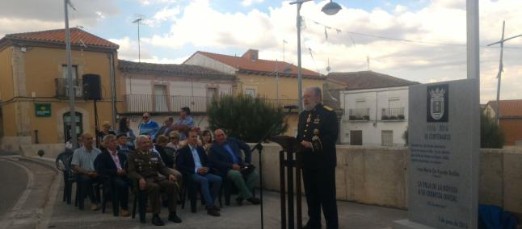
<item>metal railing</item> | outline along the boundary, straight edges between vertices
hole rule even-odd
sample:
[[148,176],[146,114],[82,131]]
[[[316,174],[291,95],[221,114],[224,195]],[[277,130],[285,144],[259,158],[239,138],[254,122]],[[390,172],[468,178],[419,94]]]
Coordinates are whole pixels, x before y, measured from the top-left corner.
[[361,120],[366,121],[370,120],[369,114],[370,109],[368,108],[355,108],[353,109],[349,109],[349,111],[347,115],[348,120]]
[[[126,112],[166,112],[178,112],[181,108],[186,106],[190,108],[192,112],[200,112],[205,113],[213,98],[204,96],[170,96],[162,95],[140,94],[129,94],[125,96]],[[282,108],[289,105],[297,105],[297,99],[269,99],[263,98],[266,102],[274,106],[278,106]]]
[[382,109],[381,120],[404,120],[405,118],[405,113],[404,115],[405,108],[403,107],[399,108],[384,108]]
[[[67,98],[69,97],[68,84],[68,80],[64,78],[55,78],[55,92],[56,92],[55,96],[58,98]],[[76,98],[80,98],[83,96],[82,81],[83,80],[73,80],[73,83],[75,92],[75,96]]]

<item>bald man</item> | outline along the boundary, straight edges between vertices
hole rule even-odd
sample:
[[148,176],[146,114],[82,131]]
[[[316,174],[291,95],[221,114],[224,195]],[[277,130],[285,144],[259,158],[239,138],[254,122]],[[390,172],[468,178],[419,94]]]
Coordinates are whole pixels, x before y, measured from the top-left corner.
[[[251,165],[251,149],[245,142],[232,138],[228,138],[222,129],[218,129],[214,131],[215,137],[215,141],[210,148],[209,157],[211,167],[217,170],[217,174],[231,181],[238,188],[239,192],[238,198],[236,200],[239,205],[241,205],[244,199],[253,204],[259,204],[260,200],[254,197],[251,191],[255,185],[259,182],[259,175],[255,170],[248,174],[242,174],[241,169]],[[241,149],[245,155],[244,160],[241,156]]]
[[71,163],[73,169],[77,175],[77,181],[79,185],[80,190],[79,194],[80,194],[79,208],[83,210],[83,199],[86,195],[90,198],[91,202],[91,210],[99,210],[99,200],[95,197],[93,187],[93,183],[98,182],[98,175],[95,170],[94,162],[96,158],[101,152],[101,151],[93,146],[94,139],[92,134],[88,133],[82,134],[80,139],[82,144],[82,146],[74,151]]

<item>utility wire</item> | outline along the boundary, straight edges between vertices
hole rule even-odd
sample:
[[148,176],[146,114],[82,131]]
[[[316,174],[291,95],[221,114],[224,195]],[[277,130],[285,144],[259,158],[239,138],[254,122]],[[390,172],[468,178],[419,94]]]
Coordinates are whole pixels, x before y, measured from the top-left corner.
[[[344,31],[344,32],[348,34],[353,45],[355,46],[355,43],[353,37],[349,35],[357,35],[361,36],[370,37],[386,40],[417,44],[430,45],[444,46],[457,47],[462,47],[467,45],[464,43],[448,43],[432,41],[426,41],[416,40],[397,38],[387,36],[371,34],[351,31]],[[303,21],[306,20],[311,20],[314,24],[319,25],[324,27],[325,31],[325,39],[332,37],[332,35],[326,35],[328,30],[335,30],[338,34],[343,32],[341,29],[332,27],[308,18],[303,17]],[[504,47],[507,49],[511,48],[512,49],[522,49],[522,47],[511,46],[509,47]],[[499,48],[497,47],[489,47],[486,45],[481,45],[481,48]]]

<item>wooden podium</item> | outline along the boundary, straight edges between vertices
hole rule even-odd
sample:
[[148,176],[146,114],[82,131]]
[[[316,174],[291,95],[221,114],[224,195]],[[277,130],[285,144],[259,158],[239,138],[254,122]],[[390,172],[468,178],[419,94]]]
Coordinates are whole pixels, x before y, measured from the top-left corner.
[[[286,136],[278,136],[270,138],[270,140],[277,143],[284,149],[279,152],[279,157],[280,165],[279,163],[280,175],[280,192],[281,214],[281,229],[287,229],[302,228],[302,214],[301,201],[302,197],[301,182],[301,146],[294,137]],[[295,174],[295,181],[294,178],[294,172]],[[285,167],[286,169],[286,175],[285,172]]]

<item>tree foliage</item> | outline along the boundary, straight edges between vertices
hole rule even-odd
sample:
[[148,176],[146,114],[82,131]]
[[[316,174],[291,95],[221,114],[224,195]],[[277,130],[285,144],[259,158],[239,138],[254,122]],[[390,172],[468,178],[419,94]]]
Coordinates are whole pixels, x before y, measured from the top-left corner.
[[504,140],[504,135],[501,129],[494,119],[493,119],[489,117],[485,114],[481,112],[481,148],[502,148],[504,144],[505,138]]
[[281,108],[277,108],[262,98],[255,98],[251,96],[241,94],[239,95],[225,95],[213,100],[209,106],[208,111],[210,128],[213,129],[221,128],[229,135],[243,140],[249,142],[255,142],[260,141],[270,131],[271,136],[277,135],[282,133],[286,130],[287,125],[284,119],[284,113]]

